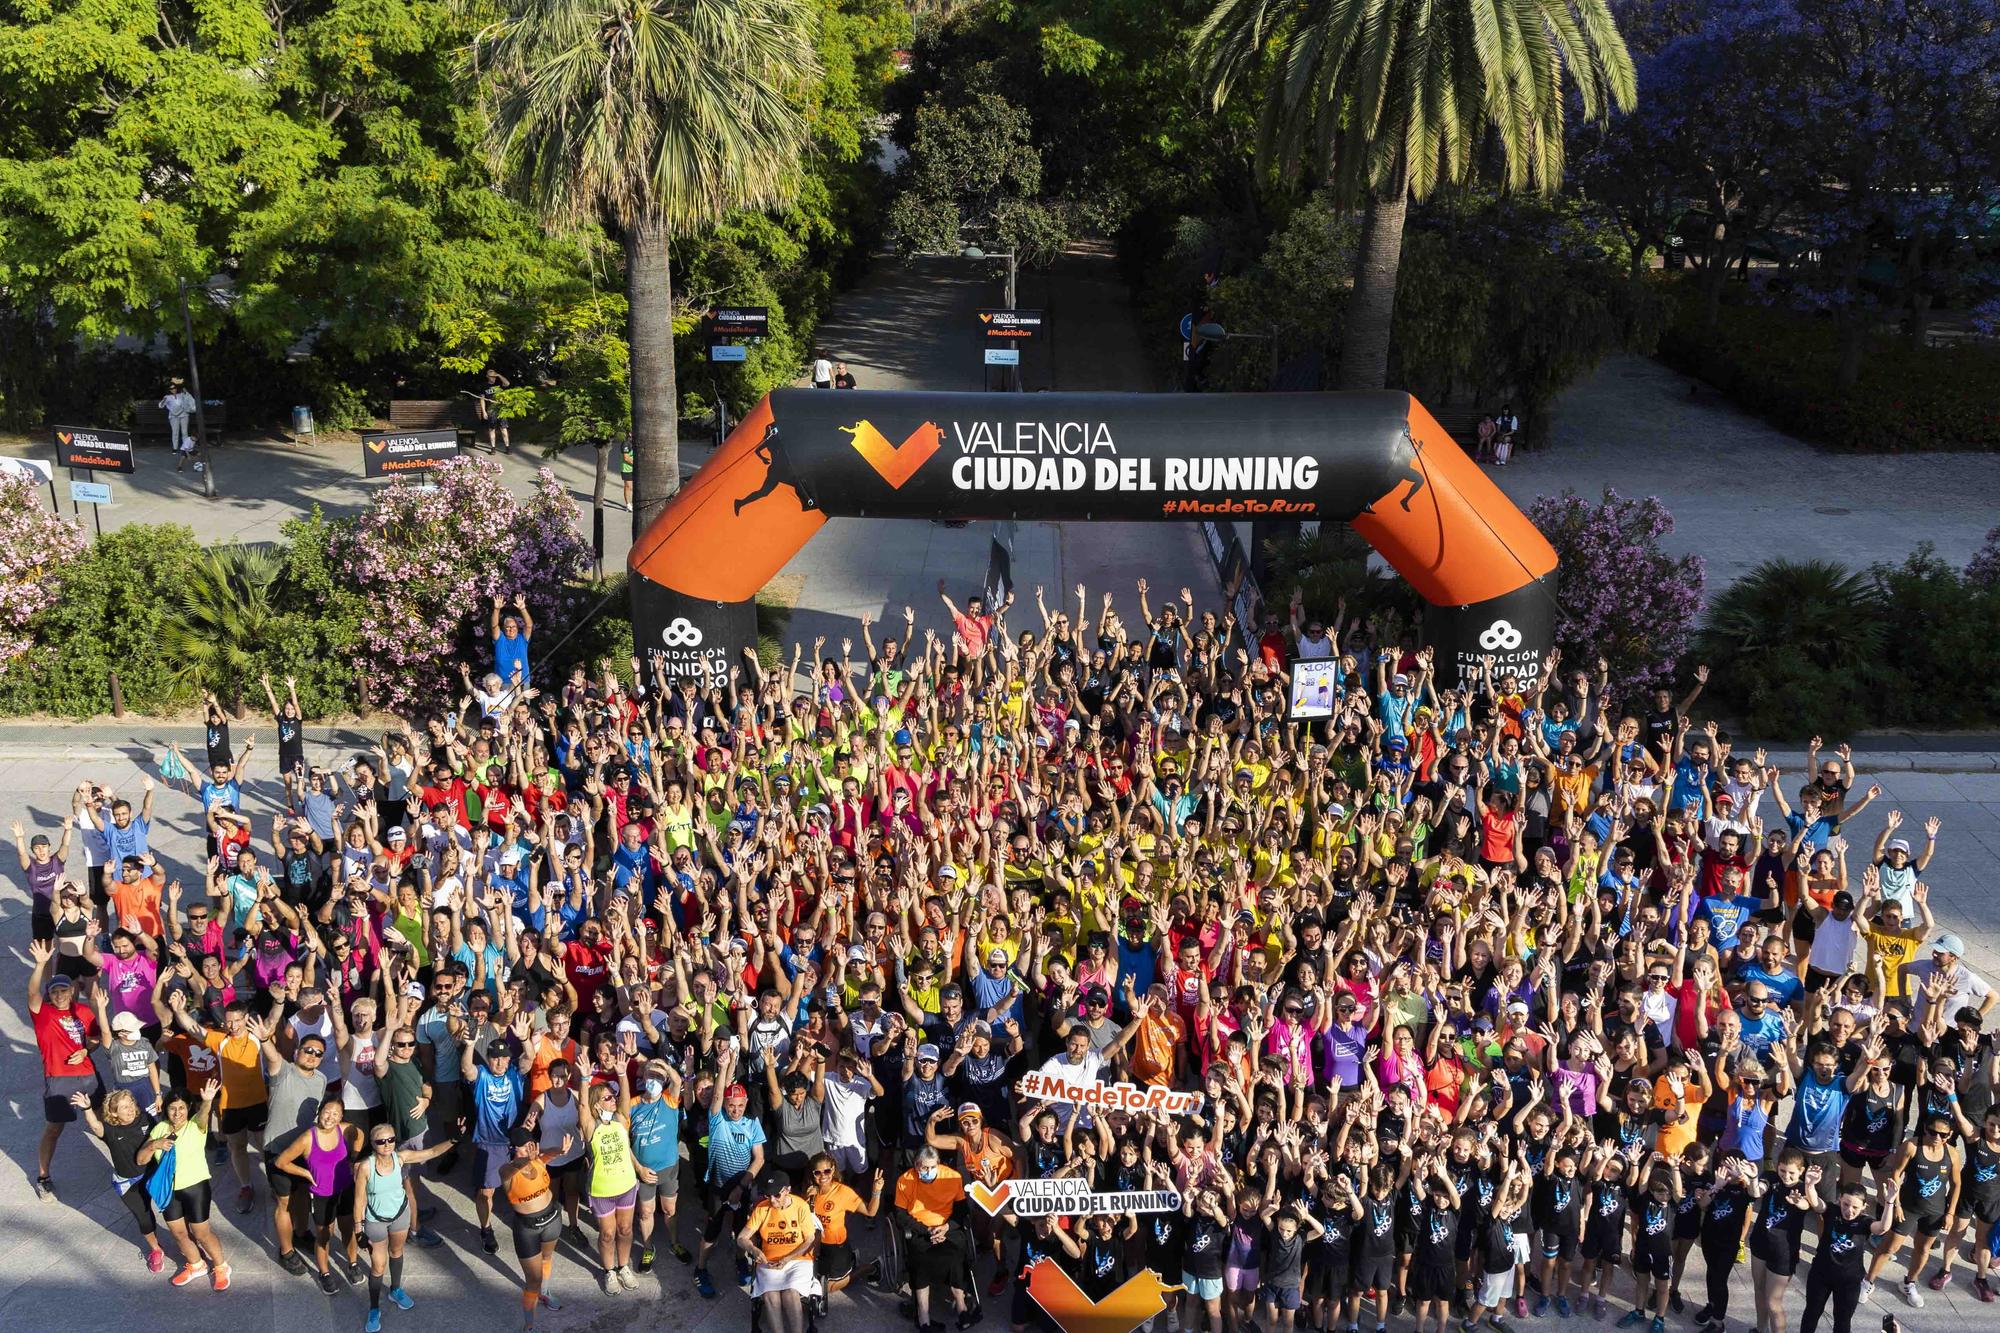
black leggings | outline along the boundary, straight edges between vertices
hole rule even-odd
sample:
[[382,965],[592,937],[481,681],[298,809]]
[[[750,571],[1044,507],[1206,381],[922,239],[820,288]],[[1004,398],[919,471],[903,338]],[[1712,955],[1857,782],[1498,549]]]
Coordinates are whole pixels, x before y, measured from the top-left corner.
[[157,1223],[145,1179],[141,1180],[122,1192],[121,1198],[128,1210],[134,1217],[142,1237],[153,1236],[157,1230]]
[[1736,1262],[1738,1243],[1733,1234],[1725,1238],[1702,1237],[1698,1244],[1704,1260],[1707,1292],[1708,1316],[1711,1322],[1722,1321],[1727,1311],[1730,1295],[1729,1286],[1731,1274]]
[[1862,1275],[1859,1270],[1846,1274],[1815,1262],[1808,1271],[1804,1308],[1798,1333],[1813,1333],[1830,1296],[1832,1301],[1834,1333],[1850,1333],[1853,1316],[1859,1304]]

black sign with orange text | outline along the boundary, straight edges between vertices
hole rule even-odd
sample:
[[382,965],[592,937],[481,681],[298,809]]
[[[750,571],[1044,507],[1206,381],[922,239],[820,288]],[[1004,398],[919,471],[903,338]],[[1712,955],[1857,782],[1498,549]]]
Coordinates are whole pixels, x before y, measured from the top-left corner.
[[125,431],[65,426],[55,426],[53,430],[57,453],[57,466],[62,468],[120,472],[129,474],[135,472],[135,461],[131,434]]
[[362,442],[365,477],[372,478],[430,471],[459,453],[458,434],[454,429],[410,432],[391,432],[363,435]]
[[1044,329],[1044,312],[1039,310],[1002,309],[980,309],[977,314],[981,324],[982,338],[989,340],[1005,339],[1016,340],[1030,340],[1041,336]]

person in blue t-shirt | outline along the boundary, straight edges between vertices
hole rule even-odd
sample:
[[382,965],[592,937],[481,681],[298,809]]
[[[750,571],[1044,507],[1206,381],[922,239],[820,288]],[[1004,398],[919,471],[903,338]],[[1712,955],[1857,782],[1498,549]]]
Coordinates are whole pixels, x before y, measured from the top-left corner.
[[663,1230],[675,1258],[687,1263],[693,1258],[675,1234],[681,1142],[680,1077],[667,1061],[655,1059],[643,1068],[639,1096],[631,1106],[631,1131],[634,1162],[639,1180],[636,1222],[639,1252],[636,1266],[641,1273],[650,1271],[655,1259],[654,1233],[656,1224]]
[[[708,1169],[705,1184],[709,1216],[703,1229],[694,1272],[697,1289],[705,1298],[713,1298],[717,1292],[707,1269],[708,1257],[722,1235],[732,1234],[750,1194],[750,1186],[764,1167],[766,1136],[761,1120],[747,1114],[749,1095],[744,1084],[730,1081],[739,1063],[734,1042],[722,1054],[708,1098]],[[738,1267],[748,1267],[740,1258]]]
[[1772,935],[1764,940],[1756,959],[1737,964],[1734,975],[1735,984],[1746,986],[1760,982],[1776,1004],[1791,1007],[1804,993],[1803,983],[1789,965],[1785,945],[1778,936]]
[[492,600],[491,629],[494,642],[494,670],[505,687],[525,689],[531,685],[529,650],[534,626],[524,598],[518,594],[513,598],[511,611],[505,599],[496,595]]
[[469,1089],[473,1114],[472,1137],[477,1149],[479,1172],[475,1203],[482,1246],[487,1254],[496,1254],[499,1246],[492,1229],[493,1196],[500,1183],[500,1171],[514,1155],[509,1134],[522,1117],[526,1103],[525,1083],[516,1061],[517,1047],[514,1037],[503,1035],[487,1044],[483,1061],[475,1062],[476,1043],[467,1041],[461,1050],[461,1073]]
[[1700,899],[1694,910],[1695,916],[1706,918],[1710,923],[1715,948],[1722,953],[1735,949],[1742,926],[1756,913],[1772,905],[1764,899],[1742,892],[1742,871],[1731,867],[1724,875],[1725,892]]
[[1753,982],[1745,987],[1738,1011],[1742,1023],[1741,1046],[1762,1060],[1768,1058],[1774,1046],[1782,1044],[1785,1034],[1785,1022],[1780,1008],[1772,1002],[1770,993],[1762,982]]
[[1877,1036],[1863,1050],[1867,1053],[1848,1077],[1841,1077],[1839,1053],[1830,1040],[1816,1040],[1802,1060],[1791,1042],[1782,1043],[1778,1048],[1796,1085],[1793,1115],[1784,1135],[1787,1143],[1810,1155],[1826,1171],[1838,1169],[1833,1159],[1840,1147],[1842,1125],[1850,1098],[1866,1083],[1872,1060],[1881,1056],[1882,1044]]

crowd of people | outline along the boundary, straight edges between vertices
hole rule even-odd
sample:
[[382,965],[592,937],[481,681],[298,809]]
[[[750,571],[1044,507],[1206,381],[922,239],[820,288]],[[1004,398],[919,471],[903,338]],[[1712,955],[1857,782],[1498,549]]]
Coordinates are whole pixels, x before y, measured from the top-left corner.
[[[540,679],[525,607],[494,601],[493,659],[458,698],[325,765],[308,758],[297,700],[268,685],[275,762],[210,706],[204,756],[171,751],[136,787],[83,782],[60,828],[13,827],[33,908],[28,997],[46,1085],[37,1192],[74,1201],[102,1187],[56,1148],[73,1124],[97,1139],[145,1263],[176,1286],[226,1290],[246,1247],[215,1227],[218,1204],[286,1271],[335,1295],[365,1286],[367,1330],[410,1304],[404,1264],[445,1243],[515,1257],[526,1325],[563,1300],[743,1284],[763,1328],[801,1333],[850,1282],[901,1292],[916,1326],[1054,1328],[1024,1276],[1046,1262],[1096,1300],[1147,1268],[1170,1288],[1157,1327],[1247,1333],[1568,1318],[1778,1333],[1849,1327],[1877,1281],[1914,1307],[1967,1267],[1976,1299],[1991,1302],[2000,1170],[1991,991],[1932,917],[1924,875],[1942,836],[1891,811],[1864,856],[1842,829],[1877,798],[1847,747],[1811,746],[1809,772],[1786,774],[1694,714],[1706,671],[1681,699],[1548,657],[1526,680],[1485,663],[1462,683],[1427,650],[1365,623],[1272,617],[1254,629],[1139,585],[1135,603],[1077,586],[1074,604],[914,606],[770,671],[747,662],[720,682],[663,679],[661,656]],[[1018,1217],[989,1187],[1047,1177],[1179,1202],[1156,1211]],[[1289,667],[1337,659],[1335,715],[1309,724],[1286,717]],[[1105,1082],[1198,1095],[1192,1112],[1050,1093]],[[198,821],[207,862],[171,869],[152,846],[158,819]],[[1732,1302],[1731,1276],[1748,1268],[1752,1303]]]

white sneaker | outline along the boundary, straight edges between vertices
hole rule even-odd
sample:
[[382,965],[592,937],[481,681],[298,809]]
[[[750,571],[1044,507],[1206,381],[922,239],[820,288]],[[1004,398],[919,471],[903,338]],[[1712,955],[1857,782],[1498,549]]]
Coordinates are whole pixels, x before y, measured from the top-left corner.
[[1914,1281],[1906,1280],[1901,1285],[1901,1295],[1906,1304],[1913,1308],[1923,1308],[1925,1300]]
[[621,1289],[618,1279],[616,1269],[606,1269],[602,1275],[601,1280],[604,1292],[608,1295],[616,1295],[620,1293]]
[[636,1290],[639,1284],[629,1267],[621,1266],[614,1271],[620,1285],[626,1290]]
[[1875,1292],[1876,1285],[1873,1281],[1864,1278],[1860,1288],[1859,1301],[1864,1302],[1871,1300]]

